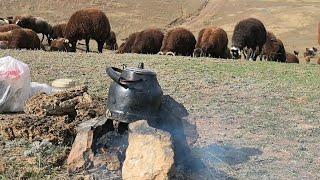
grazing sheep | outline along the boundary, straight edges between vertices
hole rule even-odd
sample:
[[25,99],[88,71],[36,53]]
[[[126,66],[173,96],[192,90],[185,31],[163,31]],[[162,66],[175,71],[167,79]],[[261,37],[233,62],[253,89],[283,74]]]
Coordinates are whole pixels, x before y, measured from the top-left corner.
[[311,59],[316,57],[317,55],[317,50],[318,52],[317,48],[313,47],[311,48],[306,48],[306,50],[303,55],[304,55],[305,60],[308,64],[311,60]]
[[118,46],[115,32],[111,31],[110,30],[110,34],[106,41],[106,49],[111,50],[117,50],[118,48]]
[[89,52],[89,43],[90,39],[94,39],[98,44],[98,51],[102,54],[103,46],[105,42],[109,36],[110,32],[110,26],[109,21],[105,14],[101,11],[96,9],[84,9],[78,11],[73,14],[69,20],[66,28],[64,33],[64,37],[69,40],[72,45],[72,51],[76,51],[76,44],[78,40],[80,40],[85,39],[86,43],[86,51]]
[[64,32],[66,28],[67,24],[65,23],[61,23],[63,24],[58,24],[53,26],[52,29],[52,30],[49,35],[49,38],[51,41],[55,39],[62,38],[64,37]]
[[152,54],[154,54],[158,53],[161,47],[164,36],[160,29],[147,29],[145,30],[140,32],[137,36],[133,46],[132,47],[132,53]]
[[124,39],[124,41],[120,46],[117,52],[117,53],[121,54],[126,53],[131,53],[132,51],[132,47],[135,41],[137,36],[140,32],[137,32],[130,34],[128,38]]
[[[286,58],[286,53],[285,48],[282,41],[280,39],[276,39],[277,43],[276,44],[278,47],[279,48],[276,55],[275,56],[275,60],[279,62],[285,62]],[[298,51],[294,51],[295,55],[296,53]],[[298,54],[296,55],[297,57],[298,55]]]
[[39,38],[35,32],[29,29],[13,29],[15,30],[0,33],[0,41],[3,41],[2,44],[6,44],[7,46],[7,48],[14,49],[32,49],[32,50],[36,49],[40,49],[41,47],[40,39]]
[[41,42],[43,42],[44,38],[44,36],[46,36],[48,40],[49,45],[50,43],[49,35],[52,31],[52,26],[47,22],[43,19],[39,17],[27,16],[22,16],[21,19],[17,20],[16,24],[20,26],[21,27],[30,29],[36,32],[36,33],[40,33],[43,35],[42,38]]
[[21,29],[21,27],[15,24],[8,24],[6,25],[0,26],[0,32],[5,32],[10,31],[14,29]]
[[275,57],[279,50],[279,44],[276,37],[272,32],[268,31],[267,32],[267,36],[266,41],[263,46],[262,49],[260,56],[260,61],[262,57],[264,60],[273,61],[278,61],[275,58]]
[[71,50],[72,45],[70,44],[68,39],[62,38],[57,38],[59,39],[55,39],[51,42],[50,51],[61,51],[70,52]]
[[197,42],[193,54],[194,57],[206,56],[217,58],[227,58],[227,56],[228,56],[226,52],[228,43],[228,39],[227,34],[223,29],[219,28],[203,28],[199,33]]
[[132,47],[135,41],[137,36],[140,32],[135,32],[137,33],[133,33],[129,35],[130,36],[123,41],[126,41],[122,43],[119,48],[117,52],[118,53],[122,54],[123,53],[131,53],[132,51]]
[[306,56],[311,57],[315,57],[317,52],[317,48],[313,47],[311,48],[306,48],[306,51],[304,53],[304,57],[308,57]]
[[281,40],[276,38],[276,36],[271,32],[267,32],[267,36],[266,43],[263,45],[261,54],[260,55],[260,61],[264,56],[264,59],[270,61],[285,62],[286,60],[286,54],[284,46]]
[[148,54],[154,54],[158,53],[161,47],[164,36],[160,29],[147,29],[142,31],[131,34],[127,40],[121,45],[118,52],[121,53],[129,53]]
[[232,41],[231,52],[234,59],[238,59],[241,55],[241,51],[246,47],[249,49],[251,48],[253,53],[249,53],[251,54],[246,58],[248,59],[252,58],[255,61],[258,55],[259,55],[266,40],[267,33],[265,27],[261,21],[257,19],[253,18],[248,18],[238,22],[234,29],[234,34],[233,32]]
[[299,63],[299,59],[298,59],[297,55],[290,53],[286,53],[286,61],[284,62],[289,63]]
[[193,53],[195,47],[196,41],[196,40],[194,36],[189,30],[182,28],[176,28],[167,32],[163,39],[161,48],[159,54],[174,55],[191,56]]
[[0,26],[6,25],[11,23],[10,22],[9,20],[4,18],[0,18]]

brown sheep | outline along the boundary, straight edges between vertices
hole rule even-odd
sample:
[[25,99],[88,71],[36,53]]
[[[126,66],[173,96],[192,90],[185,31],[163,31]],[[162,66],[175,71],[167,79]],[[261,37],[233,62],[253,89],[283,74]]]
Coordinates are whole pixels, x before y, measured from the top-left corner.
[[225,59],[229,56],[226,52],[228,43],[228,39],[227,34],[223,29],[219,28],[204,28],[199,32],[198,39],[193,55],[194,57],[207,56],[217,58],[225,58]]
[[64,37],[64,32],[66,28],[67,24],[65,23],[61,23],[63,24],[58,24],[53,26],[52,29],[51,33],[49,34],[49,38],[51,41],[55,39],[62,38]]
[[194,36],[189,30],[182,28],[176,28],[167,32],[163,39],[161,48],[159,54],[164,54],[168,55],[170,54],[174,55],[191,56],[193,53],[196,44],[196,40]]
[[8,24],[6,25],[0,26],[0,32],[5,32],[10,31],[14,29],[20,29],[21,27],[15,24]]
[[289,63],[299,63],[299,61],[298,57],[294,54],[290,53],[286,53],[286,61],[284,62]]
[[241,52],[246,46],[249,50],[251,48],[253,53],[249,53],[251,54],[245,58],[247,59],[251,59],[255,61],[262,49],[262,46],[265,44],[266,40],[267,33],[264,25],[260,20],[253,18],[249,18],[241,21],[236,24],[232,38],[232,42],[231,51],[233,58],[236,59],[240,58],[241,54]]
[[7,48],[14,49],[32,49],[32,50],[36,49],[40,49],[41,47],[40,39],[39,38],[35,32],[29,29],[13,29],[15,30],[0,33],[0,41],[6,41],[1,43],[3,44],[7,44]]
[[[277,40],[277,44],[279,48],[277,53],[275,57],[276,60],[280,62],[285,62],[286,57],[285,53],[286,54],[285,48],[283,42],[279,39],[277,37],[276,42]],[[297,57],[298,56],[298,52],[296,51],[294,51],[294,53]]]
[[32,30],[36,32],[36,33],[40,33],[43,35],[42,38],[41,42],[43,42],[44,38],[44,36],[46,36],[48,40],[49,45],[50,43],[49,35],[52,31],[52,27],[48,22],[43,19],[39,17],[30,16],[30,15],[28,16],[23,16],[15,23],[18,25],[23,28],[27,28]]
[[72,45],[68,42],[70,41],[64,38],[57,38],[59,39],[55,39],[51,42],[50,51],[62,51],[69,52],[71,51],[71,47]]
[[277,45],[276,37],[272,32],[268,31],[267,32],[267,36],[266,41],[263,46],[262,49],[262,51],[260,55],[260,58],[264,57],[266,61],[267,60],[274,61],[275,58],[274,57],[278,51],[279,47]]
[[149,54],[154,54],[158,53],[161,47],[162,41],[164,36],[160,29],[147,29],[142,31],[131,34],[123,44],[121,44],[120,49],[119,47],[118,53],[130,53]]
[[97,9],[84,9],[76,12],[71,16],[69,20],[66,28],[64,33],[64,37],[69,40],[72,45],[72,51],[76,51],[76,44],[78,40],[80,40],[85,39],[86,43],[86,51],[89,52],[89,43],[90,39],[94,39],[98,44],[98,51],[102,54],[103,46],[105,42],[109,36],[110,32],[110,24],[108,19],[106,15],[101,11]]
[[111,31],[110,30],[110,34],[106,41],[106,49],[111,50],[117,50],[118,48],[118,46],[115,32]]
[[286,54],[284,46],[281,40],[276,37],[273,33],[268,31],[266,41],[262,48],[262,50],[260,56],[260,61],[264,56],[264,59],[270,61],[285,62],[286,60]]
[[160,29],[149,29],[142,31],[137,35],[136,39],[132,48],[132,53],[152,54],[154,54],[158,53],[161,47],[164,36]]
[[118,53],[131,53],[132,51],[132,47],[135,41],[137,36],[140,32],[137,32],[130,34],[129,37],[124,40],[125,42],[121,44],[117,52]]

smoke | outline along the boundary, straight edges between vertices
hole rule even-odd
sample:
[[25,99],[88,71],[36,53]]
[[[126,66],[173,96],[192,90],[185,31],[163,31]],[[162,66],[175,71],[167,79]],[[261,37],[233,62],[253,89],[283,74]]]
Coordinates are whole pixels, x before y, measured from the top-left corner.
[[[234,171],[231,166],[246,162],[253,156],[263,154],[259,149],[243,147],[244,148],[237,148],[230,145],[223,145],[215,144],[201,148],[195,148],[191,149],[191,146],[197,141],[198,133],[196,128],[195,121],[183,105],[174,100],[171,96],[166,95],[163,98],[160,110],[160,117],[157,121],[149,120],[149,125],[168,132],[171,134],[173,140],[175,156],[175,166],[186,175],[184,178],[191,179],[236,179],[237,175]],[[223,166],[222,171],[219,167]]]

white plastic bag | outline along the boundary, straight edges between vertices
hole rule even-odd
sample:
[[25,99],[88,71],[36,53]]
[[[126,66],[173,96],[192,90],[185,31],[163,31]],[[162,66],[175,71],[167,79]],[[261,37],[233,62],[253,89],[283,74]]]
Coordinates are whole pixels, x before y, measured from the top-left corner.
[[30,90],[31,92],[30,83],[31,79],[30,78],[30,73],[28,65],[21,62],[21,61],[17,60],[10,56],[5,56],[7,57],[0,58],[0,113],[9,112],[22,112],[26,101],[30,96]]

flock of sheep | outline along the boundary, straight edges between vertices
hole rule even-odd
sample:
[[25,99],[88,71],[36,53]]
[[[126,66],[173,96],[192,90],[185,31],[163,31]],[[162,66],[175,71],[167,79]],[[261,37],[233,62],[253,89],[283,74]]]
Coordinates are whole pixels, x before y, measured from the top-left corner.
[[[0,48],[3,49],[9,48],[14,49],[46,49],[42,44],[45,36],[46,36],[51,51],[59,51],[76,52],[77,41],[85,39],[86,45],[86,51],[89,52],[89,43],[90,39],[94,39],[98,45],[98,50],[101,54],[105,43],[108,50],[116,50],[117,53],[134,53],[145,54],[176,55],[200,57],[209,57],[229,59],[239,59],[242,53],[245,59],[251,59],[255,61],[258,57],[265,60],[292,63],[299,63],[298,52],[291,53],[287,53],[281,40],[276,37],[272,32],[267,31],[264,25],[260,20],[253,18],[244,19],[236,24],[232,37],[232,45],[230,49],[228,47],[228,37],[226,32],[220,28],[204,28],[199,32],[197,41],[193,34],[189,30],[180,27],[172,29],[164,33],[159,29],[148,29],[138,32],[133,33],[118,47],[115,33],[111,29],[110,23],[105,13],[97,9],[90,9],[78,10],[72,15],[67,23],[52,26],[42,18],[32,16],[28,15],[4,18],[0,18]],[[317,48],[311,48],[305,53],[305,57],[309,57],[317,52]],[[37,32],[42,34],[42,40],[37,36]]]

